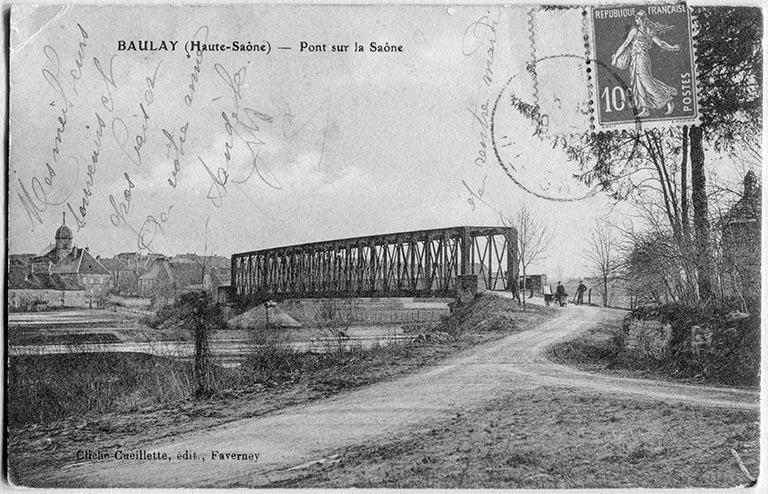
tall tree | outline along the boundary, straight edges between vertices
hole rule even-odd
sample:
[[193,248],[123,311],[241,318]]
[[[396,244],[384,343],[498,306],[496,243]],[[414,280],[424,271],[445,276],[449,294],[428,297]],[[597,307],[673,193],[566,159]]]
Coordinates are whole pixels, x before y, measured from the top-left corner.
[[529,266],[546,258],[545,253],[552,241],[552,236],[549,231],[545,222],[535,216],[526,206],[522,206],[512,218],[512,224],[517,231],[518,245],[518,254],[523,282],[523,286],[521,298],[524,311],[526,306],[525,297],[527,286],[526,274]]
[[691,145],[691,177],[693,216],[695,233],[696,261],[698,276],[699,298],[706,302],[712,297],[711,273],[711,253],[709,237],[710,233],[709,213],[706,189],[706,178],[704,172],[704,152],[702,142],[702,127],[695,126],[690,129]]
[[704,141],[712,144],[715,149],[733,153],[739,145],[755,150],[760,148],[762,121],[762,13],[759,8],[710,8],[696,8],[699,31],[696,39],[697,45],[698,72],[700,83],[701,126],[695,126],[690,129],[691,176],[692,200],[700,297],[705,301],[712,297],[710,227],[706,188]]
[[[670,233],[682,253],[680,269],[698,281],[698,298],[705,303],[712,296],[710,228],[705,172],[705,144],[717,152],[735,157],[748,153],[759,158],[761,154],[762,124],[762,14],[759,8],[733,7],[700,7],[693,10],[698,26],[696,37],[698,83],[701,125],[664,130],[639,130],[620,133],[593,134],[563,143],[569,156],[580,164],[584,172],[579,178],[588,184],[599,184],[617,200],[630,199],[647,207],[658,208],[660,214],[667,220]],[[689,183],[694,232],[690,229],[688,194]],[[689,162],[691,176],[688,182]]]
[[699,27],[695,40],[697,45],[697,62],[701,115],[701,136],[691,136],[691,146],[695,146],[695,140],[700,139],[711,144],[716,151],[733,152],[738,146],[748,146],[750,151],[759,152],[762,135],[762,50],[763,25],[761,9],[756,7],[700,7],[692,9]]
[[609,299],[609,285],[618,275],[622,266],[620,254],[620,246],[612,226],[607,223],[598,223],[591,228],[590,246],[589,250],[584,254],[585,259],[590,263],[594,273],[599,279],[601,283],[602,301],[603,306],[607,306]]

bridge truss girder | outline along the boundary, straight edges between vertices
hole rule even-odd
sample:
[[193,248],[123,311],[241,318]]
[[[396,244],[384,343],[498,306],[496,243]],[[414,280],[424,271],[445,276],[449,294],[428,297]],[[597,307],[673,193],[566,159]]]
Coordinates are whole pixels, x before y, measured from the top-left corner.
[[322,297],[439,297],[456,295],[459,275],[474,274],[478,276],[478,286],[493,290],[517,290],[518,265],[517,260],[517,231],[509,227],[484,227],[465,226],[459,227],[396,233],[312,243],[233,254],[231,261],[232,289],[236,298],[253,300]]

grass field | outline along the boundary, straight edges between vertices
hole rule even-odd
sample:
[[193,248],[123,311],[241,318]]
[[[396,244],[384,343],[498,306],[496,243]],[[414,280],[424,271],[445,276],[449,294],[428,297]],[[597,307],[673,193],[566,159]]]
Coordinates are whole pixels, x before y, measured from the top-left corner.
[[403,435],[407,440],[384,441],[330,453],[325,461],[295,472],[293,478],[275,483],[269,487],[308,488],[623,488],[732,487],[750,483],[730,451],[735,449],[753,476],[757,476],[759,461],[759,412],[732,411],[614,397],[560,388],[540,388],[532,391],[514,392],[481,408],[463,411],[450,420],[422,428]]

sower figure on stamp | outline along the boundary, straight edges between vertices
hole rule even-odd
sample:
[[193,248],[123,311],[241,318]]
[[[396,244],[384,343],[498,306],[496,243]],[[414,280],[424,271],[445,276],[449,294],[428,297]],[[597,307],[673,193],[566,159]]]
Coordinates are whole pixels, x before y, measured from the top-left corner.
[[630,82],[635,108],[638,112],[637,117],[649,117],[649,109],[660,109],[666,107],[665,115],[673,113],[674,107],[673,97],[678,94],[676,89],[667,85],[654,77],[651,68],[650,51],[654,43],[665,50],[675,52],[680,50],[679,44],[671,45],[658,38],[659,34],[670,30],[674,27],[665,25],[648,20],[646,12],[640,10],[634,15],[636,26],[632,27],[625,40],[613,56],[611,64],[621,69],[629,69]]
[[584,293],[587,289],[587,287],[583,284],[583,280],[580,280],[579,283],[577,290],[577,295],[576,302],[574,302],[578,305],[582,305],[583,303],[583,297]]

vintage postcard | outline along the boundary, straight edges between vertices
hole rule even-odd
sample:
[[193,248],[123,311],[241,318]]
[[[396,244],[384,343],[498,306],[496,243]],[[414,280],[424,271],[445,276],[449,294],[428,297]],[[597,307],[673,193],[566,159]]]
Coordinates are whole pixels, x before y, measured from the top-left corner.
[[761,244],[762,197],[763,17],[762,7],[669,2],[577,5],[47,5],[10,7],[7,189],[5,459],[7,488],[438,488],[443,489],[754,488],[763,483],[760,441]]

